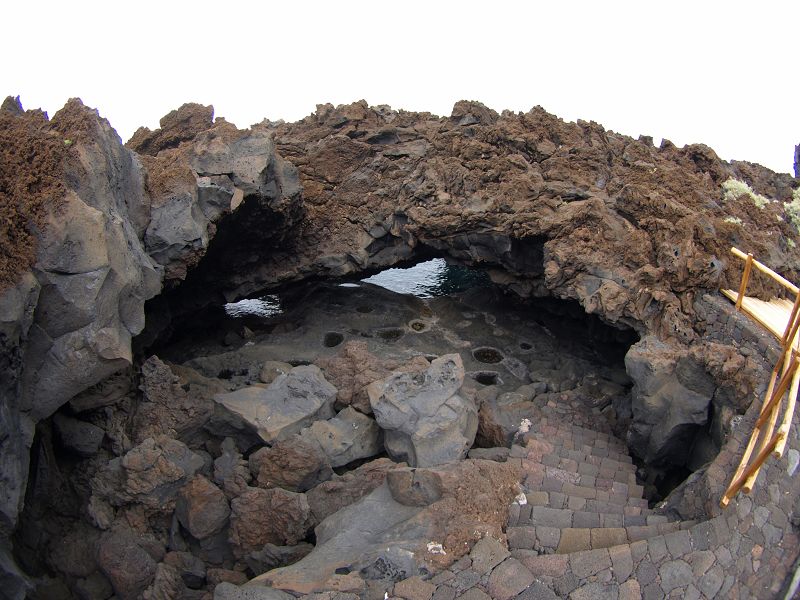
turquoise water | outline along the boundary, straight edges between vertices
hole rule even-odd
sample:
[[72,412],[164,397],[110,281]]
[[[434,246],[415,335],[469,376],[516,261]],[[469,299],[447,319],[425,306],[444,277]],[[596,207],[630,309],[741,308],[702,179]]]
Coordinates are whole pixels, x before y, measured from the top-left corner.
[[455,265],[448,265],[444,259],[437,258],[404,269],[390,268],[361,281],[380,286],[397,293],[413,295],[422,298],[429,298],[445,296],[472,288],[490,285],[489,275],[481,271]]

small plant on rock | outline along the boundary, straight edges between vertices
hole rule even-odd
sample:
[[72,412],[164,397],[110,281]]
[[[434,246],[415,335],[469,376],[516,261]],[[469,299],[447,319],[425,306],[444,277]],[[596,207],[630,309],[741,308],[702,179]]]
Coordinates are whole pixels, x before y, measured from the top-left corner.
[[784,203],[784,209],[789,220],[800,232],[800,188],[794,190],[791,202]]
[[734,200],[742,196],[748,196],[759,209],[763,209],[771,200],[762,195],[755,193],[747,183],[731,178],[722,183],[723,195],[723,199],[725,202]]

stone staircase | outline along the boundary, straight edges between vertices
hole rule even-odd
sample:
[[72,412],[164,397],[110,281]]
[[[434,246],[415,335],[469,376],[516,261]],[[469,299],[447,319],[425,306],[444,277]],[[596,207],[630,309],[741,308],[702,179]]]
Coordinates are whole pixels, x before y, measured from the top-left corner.
[[[530,415],[531,429],[516,439],[507,460],[521,466],[525,503],[518,501],[511,505],[507,530],[508,548],[488,537],[478,542],[470,554],[426,582],[417,577],[395,584],[392,595],[410,600],[500,600],[609,599],[613,600],[677,598],[694,600],[726,597],[735,590],[736,578],[727,573],[735,562],[725,547],[731,533],[724,516],[701,522],[675,520],[648,507],[642,488],[636,481],[636,470],[624,444],[612,434],[604,417],[581,401],[563,397],[561,402],[550,399]],[[752,597],[774,597],[776,589],[752,587]]]
[[[598,431],[567,423],[560,417],[546,417],[542,416],[512,449],[509,460],[518,460],[523,472],[522,486],[527,503],[511,505],[507,532],[510,549],[532,551],[538,554],[565,554],[631,543],[689,528],[694,522],[676,522],[649,509],[646,501],[642,496],[644,488],[636,483],[636,469],[623,444],[609,432]],[[596,423],[604,423],[600,416]]]

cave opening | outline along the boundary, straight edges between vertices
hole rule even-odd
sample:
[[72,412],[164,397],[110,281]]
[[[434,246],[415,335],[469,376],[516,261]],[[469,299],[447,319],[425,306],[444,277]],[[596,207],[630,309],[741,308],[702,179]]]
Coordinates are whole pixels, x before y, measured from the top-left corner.
[[[230,390],[258,383],[261,362],[308,365],[342,352],[350,341],[366,342],[369,351],[383,360],[400,361],[416,356],[430,360],[453,351],[461,354],[467,379],[475,384],[483,399],[517,392],[521,387],[544,396],[557,394],[578,395],[585,399],[588,412],[601,413],[619,439],[625,440],[630,421],[632,383],[625,369],[625,353],[640,339],[636,331],[621,324],[610,325],[596,315],[587,314],[577,301],[549,296],[519,295],[519,280],[505,277],[502,267],[482,268],[427,247],[415,258],[384,270],[373,270],[336,279],[316,279],[268,289],[253,296],[188,313],[171,323],[169,334],[147,349],[147,353],[199,370],[202,374],[222,380]],[[701,465],[695,464],[647,464],[634,457],[640,481],[651,504],[659,501]],[[538,241],[526,244],[523,259],[509,254],[508,265],[521,260],[530,268],[542,245]],[[686,443],[693,448],[703,433],[691,431]],[[477,446],[487,446],[497,442],[477,436]],[[539,289],[535,283],[528,291]]]

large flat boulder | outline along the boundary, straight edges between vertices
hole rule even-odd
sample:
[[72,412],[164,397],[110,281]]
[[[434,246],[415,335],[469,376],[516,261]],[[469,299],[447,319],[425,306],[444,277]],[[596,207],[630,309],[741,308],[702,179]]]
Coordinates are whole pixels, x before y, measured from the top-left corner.
[[420,371],[396,373],[383,380],[373,382],[368,388],[369,399],[378,425],[384,430],[386,451],[394,460],[407,462],[411,466],[433,466],[463,459],[474,442],[478,424],[477,411],[472,401],[458,393],[464,382],[464,368],[460,355],[450,354],[434,360],[427,369]]
[[368,458],[379,454],[383,448],[381,431],[375,420],[348,406],[333,418],[327,421],[316,421],[311,426],[301,432],[301,436],[318,444],[330,462],[331,467],[339,467],[359,459]]
[[278,376],[269,387],[251,386],[225,394],[218,394],[213,398],[218,405],[241,420],[265,442],[271,444],[278,440],[299,432],[318,420],[327,420],[334,416],[333,406],[336,396],[336,388],[325,379],[320,369],[313,365],[295,367],[287,374]]
[[708,423],[710,406],[717,386],[705,368],[687,349],[669,344],[649,336],[632,347],[625,357],[626,368],[634,384],[632,392],[632,421],[628,435],[629,446],[639,457],[651,464],[677,466],[685,464],[689,456],[695,436],[699,429]]
[[468,552],[476,541],[487,535],[504,541],[503,529],[508,518],[507,507],[518,492],[519,469],[511,465],[479,460],[467,460],[459,463],[421,470],[420,478],[437,494],[429,495],[427,502],[409,502],[410,490],[402,476],[394,485],[386,481],[360,500],[329,516],[315,528],[316,545],[313,551],[297,563],[267,572],[248,583],[248,587],[267,586],[301,594],[337,589],[343,584],[342,573],[365,579],[392,579],[399,581],[412,576],[433,572],[447,566]]

